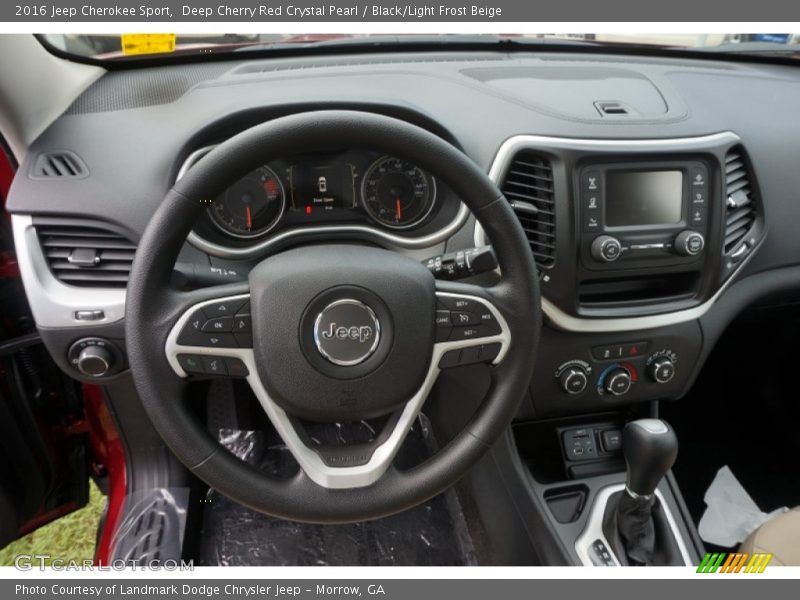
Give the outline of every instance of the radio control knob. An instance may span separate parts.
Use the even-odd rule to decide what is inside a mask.
[[[632,378],[630,372],[626,369],[622,367],[618,367],[609,372],[606,376],[604,384],[604,387],[607,392],[615,396],[621,396],[625,394],[629,391],[632,384]]]
[[[613,262],[617,260],[621,254],[622,250],[621,244],[616,238],[605,235],[597,237],[592,243],[591,248],[591,254],[594,259],[603,262]]]
[[[703,235],[695,231],[685,230],[678,235],[675,239],[674,244],[675,251],[682,256],[696,256],[703,252],[705,241]]]
[[[668,383],[675,376],[675,367],[673,361],[667,357],[654,359],[648,367],[648,374],[651,379],[657,383],[662,384]]]
[[[90,345],[81,350],[77,359],[77,368],[85,375],[93,377],[100,377],[106,374],[109,370],[113,361],[113,356],[107,348],[97,345]]]
[[[582,393],[586,388],[588,384],[588,379],[586,371],[582,368],[578,367],[569,367],[562,372],[559,378],[559,383],[564,391],[571,395],[576,395]]]

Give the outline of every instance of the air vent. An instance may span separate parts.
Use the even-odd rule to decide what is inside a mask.
[[[743,150],[739,147],[735,147],[726,155],[725,164],[726,190],[726,217],[724,237],[724,251],[726,255],[737,250],[739,245],[752,228],[756,218],[755,195]]]
[[[555,260],[555,207],[552,169],[549,161],[541,156],[530,151],[521,151],[514,158],[503,182],[502,190],[515,212],[527,236],[533,255],[538,267],[543,268],[551,267]]]
[[[125,288],[127,283],[136,247],[132,242],[110,225],[93,221],[67,222],[35,222],[37,232],[44,255],[51,271],[56,278],[66,284],[83,287]]]
[[[36,157],[30,176],[35,179],[54,179],[77,178],[85,177],[88,172],[87,168],[77,155],[68,151],[59,151],[53,152],[41,153]]]

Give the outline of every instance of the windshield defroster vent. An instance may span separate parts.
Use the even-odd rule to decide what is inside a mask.
[[[555,205],[552,168],[549,160],[531,151],[520,151],[514,158],[502,184],[501,189],[514,210],[526,235],[538,268],[549,268],[555,263]]]
[[[31,178],[38,179],[50,179],[79,178],[84,177],[89,173],[83,161],[78,156],[71,152],[67,151],[43,152],[36,157],[30,173]]]
[[[47,263],[53,275],[60,281],[66,284],[83,287],[126,288],[136,246],[121,231],[109,224],[92,221],[58,221],[49,219],[42,222],[35,221],[36,231]]]
[[[741,243],[752,229],[756,219],[756,203],[755,194],[743,149],[739,147],[735,147],[728,152],[725,159],[726,205],[726,216],[723,248],[726,255],[737,252]]]

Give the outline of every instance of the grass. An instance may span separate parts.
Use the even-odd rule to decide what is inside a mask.
[[[92,482],[90,488],[90,498],[88,504],[83,508],[40,528],[0,550],[0,566],[13,566],[15,557],[21,554],[44,554],[67,561],[71,560],[80,561],[94,558],[97,529],[105,501],[103,495]]]

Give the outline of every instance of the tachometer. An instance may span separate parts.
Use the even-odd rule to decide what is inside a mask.
[[[430,213],[434,206],[436,197],[435,180],[418,167],[407,161],[391,157],[383,157],[375,162],[366,172],[362,185],[362,198],[364,206],[370,216],[384,226],[395,229],[409,228],[422,222]]]
[[[208,210],[211,220],[224,232],[235,237],[250,238],[264,234],[273,228],[281,218],[285,207],[285,195],[283,185],[272,170],[264,166],[251,173],[234,184],[212,203]]]

